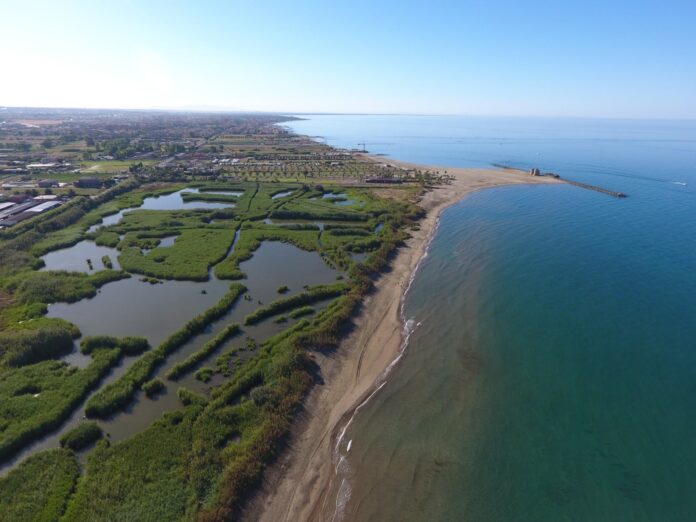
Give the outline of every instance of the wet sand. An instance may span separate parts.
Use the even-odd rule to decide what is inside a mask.
[[[332,356],[315,355],[324,382],[313,389],[306,402],[304,411],[294,428],[288,450],[267,472],[263,488],[245,511],[245,519],[271,522],[290,521],[318,521],[331,520],[335,510],[335,498],[327,498],[335,472],[334,450],[337,439],[359,406],[377,389],[385,377],[385,372],[398,357],[404,345],[404,329],[400,311],[403,296],[436,228],[441,211],[474,191],[502,185],[551,183],[563,182],[552,178],[537,178],[516,170],[440,167],[409,164],[381,157],[365,156],[369,160],[409,168],[444,172],[455,177],[452,184],[427,191],[418,203],[428,212],[420,224],[420,230],[413,231],[405,247],[401,248],[393,260],[390,271],[384,273],[376,283],[376,290],[366,299],[362,312],[355,320],[356,327]]]

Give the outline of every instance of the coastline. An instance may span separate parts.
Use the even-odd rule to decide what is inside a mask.
[[[406,168],[446,172],[454,177],[452,184],[428,190],[417,203],[427,211],[418,231],[412,231],[406,246],[399,249],[392,262],[390,270],[382,274],[375,284],[375,291],[365,300],[362,312],[354,319],[355,327],[333,355],[314,354],[323,382],[312,390],[305,403],[305,408],[293,430],[287,450],[267,471],[263,487],[246,510],[244,519],[267,521],[326,520],[335,512],[334,499],[327,498],[335,473],[334,450],[337,440],[356,411],[383,383],[383,376],[398,360],[405,346],[406,337],[401,311],[404,296],[436,230],[441,212],[469,194],[482,189],[515,184],[555,184],[563,182],[552,178],[535,178],[522,171],[506,169],[456,168],[413,164],[382,157],[362,155],[365,159]]]

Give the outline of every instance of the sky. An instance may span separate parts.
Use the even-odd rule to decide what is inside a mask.
[[[150,108],[286,112],[374,113],[696,119],[696,0],[640,1],[591,0],[409,1],[278,0],[182,1],[118,0],[64,1],[0,0],[0,49],[0,106],[119,108]]]

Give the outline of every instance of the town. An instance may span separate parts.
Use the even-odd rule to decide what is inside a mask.
[[[171,181],[191,180],[286,181],[316,182],[330,180],[346,183],[367,183],[388,184],[414,182],[442,183],[448,181],[445,174],[407,169],[386,163],[366,160],[363,149],[339,150],[307,137],[290,133],[279,124],[297,118],[262,114],[210,114],[139,111],[0,108],[0,230],[47,212],[76,196],[92,196],[133,176]]]

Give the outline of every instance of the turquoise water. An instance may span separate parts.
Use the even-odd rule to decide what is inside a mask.
[[[696,122],[322,116],[290,125],[298,132],[326,136],[328,143],[351,148],[365,139],[369,151],[411,161],[458,166],[500,163],[553,170],[566,177],[625,192],[630,196],[623,200],[569,186],[505,187],[473,194],[444,212],[436,235],[407,296],[403,313],[414,327],[406,352],[382,389],[358,413],[340,446],[341,461],[329,503],[337,502],[337,519],[358,520],[571,521],[696,521],[696,486],[692,478],[696,459]]]

